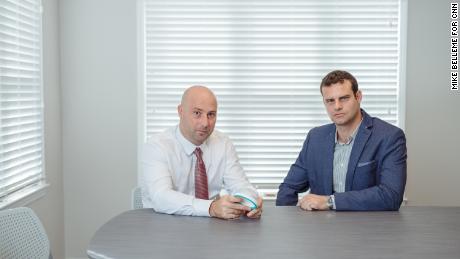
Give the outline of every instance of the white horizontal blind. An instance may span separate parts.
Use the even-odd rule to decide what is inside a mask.
[[[26,0],[22,1],[10,0],[0,0],[0,121],[0,203],[11,194],[23,191],[42,182],[44,178],[43,171],[43,116],[42,93],[41,8],[41,0]]]
[[[267,197],[274,197],[280,183],[297,157],[307,133],[313,127],[330,122],[324,108],[319,90],[320,81],[325,74],[335,69],[346,69],[356,76],[364,95],[362,106],[369,113],[394,124],[398,123],[399,0],[380,1],[372,0],[335,1],[327,0],[316,1],[300,0],[279,1],[271,0],[144,0],[144,34],[145,138],[178,122],[176,107],[185,88],[195,84],[207,85],[216,93],[219,103],[217,128],[229,135],[235,145],[243,166],[252,183]]]

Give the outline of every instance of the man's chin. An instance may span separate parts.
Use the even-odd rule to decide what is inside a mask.
[[[348,121],[340,119],[337,119],[333,120],[334,124],[338,126],[346,126],[348,123]]]
[[[202,134],[198,133],[196,136],[196,140],[200,141],[202,143],[208,138],[210,134]]]

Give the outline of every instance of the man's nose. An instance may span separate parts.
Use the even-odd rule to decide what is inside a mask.
[[[209,120],[207,116],[202,116],[201,120],[200,121],[202,126],[206,128],[207,128],[209,124]]]
[[[342,108],[342,104],[341,106],[340,100],[336,100],[334,104],[334,109],[337,110],[341,110]]]

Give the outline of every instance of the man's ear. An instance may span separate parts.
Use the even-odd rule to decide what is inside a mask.
[[[362,99],[362,94],[361,90],[359,90],[355,93],[357,94],[355,95],[358,102],[360,103]]]
[[[180,103],[177,107],[177,111],[180,118],[182,118],[183,109]]]

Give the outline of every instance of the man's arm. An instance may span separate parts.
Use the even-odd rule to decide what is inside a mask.
[[[225,171],[223,175],[224,188],[233,194],[240,192],[253,192],[254,195],[258,195],[257,191],[254,187],[249,181],[239,161],[239,159],[234,146],[228,138],[225,143],[225,148],[224,152],[225,158]],[[261,216],[262,211],[263,201],[261,197],[258,197],[257,202],[257,209],[251,211],[248,207],[244,206],[246,215],[250,218],[257,218]],[[234,199],[238,199],[239,203],[242,199],[233,197]]]
[[[224,188],[231,193],[236,193],[242,190],[249,190],[255,192],[257,191],[249,181],[239,161],[239,159],[234,146],[228,138],[223,144],[225,145],[224,153],[225,159],[225,171],[223,177]]]
[[[166,152],[162,151],[160,147],[155,144],[151,144],[144,144],[142,156],[142,174],[141,185],[142,187],[149,197],[152,206],[155,211],[168,214],[188,215],[199,216],[209,216],[209,208],[212,200],[206,200],[198,199],[193,196],[182,193],[174,190],[171,173],[167,163]]]
[[[277,195],[276,206],[293,206],[297,205],[298,199],[298,193],[305,192],[309,188],[308,173],[306,162],[307,158],[308,143],[310,137],[310,133],[309,133],[303,145],[303,147],[295,163],[291,167],[288,173],[280,187]]]
[[[378,172],[376,172],[377,178],[377,185],[369,188],[358,191],[350,191],[342,193],[338,193],[334,194],[335,200],[336,210],[398,210],[402,202],[405,188],[407,167],[406,162],[407,157],[406,140],[403,131],[399,130],[394,134],[389,136],[381,148],[383,148],[383,154],[381,157],[382,162]]]

